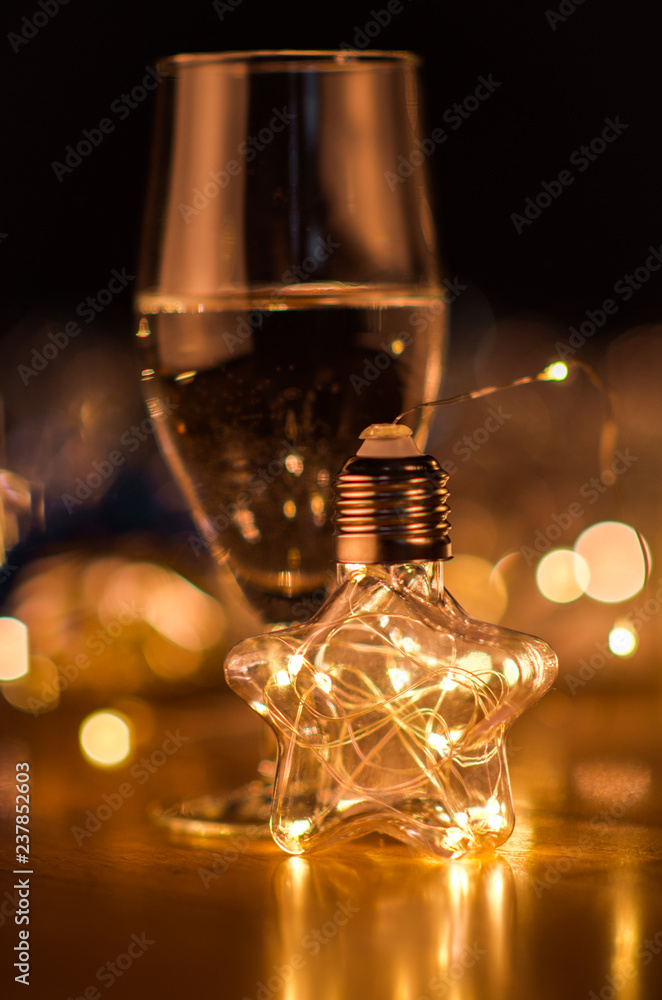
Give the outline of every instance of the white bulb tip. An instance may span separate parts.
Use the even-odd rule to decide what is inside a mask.
[[[420,451],[413,439],[411,428],[401,424],[372,424],[359,435],[363,442],[357,453],[360,457],[373,458],[405,458],[421,455]]]

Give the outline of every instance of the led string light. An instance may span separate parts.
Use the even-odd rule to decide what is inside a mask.
[[[360,434],[362,444],[335,477],[335,554],[339,569],[338,586],[312,620],[238,643],[225,661],[227,684],[270,724],[278,737],[278,759],[271,813],[271,832],[281,849],[296,855],[374,830],[384,831],[437,858],[462,856],[498,846],[508,838],[515,821],[505,751],[506,732],[515,719],[549,689],[558,673],[557,657],[545,641],[467,616],[443,585],[442,563],[451,557],[447,476],[432,455],[422,455],[402,419],[414,410],[480,398],[519,385],[565,379],[571,367],[581,368],[608,401],[599,445],[603,481],[613,483],[612,463],[616,436],[616,400],[590,365],[555,362],[537,375],[410,408],[389,424],[371,425]]]
[[[580,369],[602,396],[605,402],[606,412],[602,420],[598,450],[598,460],[600,475],[604,484],[612,489],[616,508],[622,520],[630,524],[629,512],[613,468],[618,431],[618,400],[615,392],[601,377],[592,365],[580,360],[552,362],[536,375],[523,377],[502,385],[486,387],[451,397],[421,403],[402,412],[392,422],[397,425],[408,415],[422,408],[456,404],[477,399],[523,385],[544,381],[562,382],[566,380],[572,369]],[[644,587],[649,583],[651,569],[649,551],[638,529],[634,528],[644,561]]]
[[[296,780],[293,758],[296,744],[315,754],[326,774],[334,782],[324,806],[315,812],[315,823],[321,825],[346,800],[372,798],[398,822],[400,808],[383,799],[387,778],[389,795],[425,798],[434,787],[436,803],[447,819],[445,838],[454,851],[467,851],[479,845],[482,834],[495,834],[506,822],[497,809],[481,805],[484,814],[477,827],[467,822],[466,803],[471,797],[470,783],[466,781],[462,769],[488,763],[498,750],[497,740],[475,749],[475,720],[495,711],[500,699],[487,685],[499,677],[502,697],[506,695],[504,680],[486,669],[484,679],[461,668],[454,658],[446,667],[453,677],[453,686],[440,686],[438,673],[427,668],[413,649],[406,654],[363,613],[349,614],[333,624],[366,629],[392,650],[398,663],[412,671],[409,683],[398,691],[383,691],[368,671],[342,665],[321,675],[307,655],[307,648],[326,633],[329,622],[314,631],[301,651],[305,662],[291,679],[297,702],[296,713],[291,718],[283,704],[283,685],[274,677],[263,689],[268,715],[293,739],[281,767],[281,780],[285,785]],[[448,704],[458,692],[472,701],[460,734],[451,733],[445,720],[454,713]],[[391,623],[408,621],[408,615],[390,613]],[[408,823],[423,828],[414,815],[408,814]],[[314,660],[324,653],[327,643],[322,641]],[[384,752],[398,767],[383,762]],[[314,720],[316,733],[310,734],[310,720]],[[330,726],[336,737],[328,739]]]

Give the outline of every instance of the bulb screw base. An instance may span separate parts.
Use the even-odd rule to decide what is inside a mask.
[[[419,454],[406,457],[375,458],[358,455],[348,460],[334,481],[335,505],[335,555],[338,562],[395,564],[418,560],[447,560],[452,558],[448,502],[447,475],[432,456]]]

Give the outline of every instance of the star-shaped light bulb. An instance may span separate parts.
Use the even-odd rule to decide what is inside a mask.
[[[372,831],[385,832],[438,858],[476,854],[506,841],[515,823],[505,751],[505,732],[519,714],[541,696],[557,675],[557,658],[543,640],[475,620],[461,609],[442,584],[443,560],[450,558],[446,476],[433,458],[421,454],[404,425],[374,425],[363,433],[364,444],[336,478],[336,551],[339,585],[311,621],[244,641],[232,650],[224,666],[229,685],[272,726],[279,745],[271,818],[273,839],[287,852],[297,854]]]

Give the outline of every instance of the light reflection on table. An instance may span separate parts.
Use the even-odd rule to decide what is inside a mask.
[[[662,797],[660,793],[659,705],[657,699],[571,699],[557,692],[516,725],[511,741],[511,766],[518,821],[514,835],[497,856],[452,863],[434,862],[385,837],[374,836],[305,858],[287,857],[272,842],[255,837],[172,842],[146,819],[148,804],[155,799],[187,797],[234,786],[252,776],[259,751],[259,728],[232,698],[220,696],[189,707],[183,704],[155,707],[154,745],[160,745],[160,733],[176,730],[191,737],[144,783],[131,774],[131,764],[102,772],[82,759],[65,713],[53,713],[18,728],[9,717],[0,746],[2,893],[12,887],[12,779],[15,763],[30,754],[33,773],[33,997],[83,997],[85,988],[99,985],[96,970],[125,950],[132,933],[146,933],[154,943],[124,974],[117,995],[128,1000],[148,995],[216,997],[223,1000],[328,1000],[332,998],[518,1000],[598,997],[637,1000],[659,997],[662,980]],[[88,836],[73,835],[125,781],[135,792]],[[0,940],[10,951],[17,930],[5,913]]]

